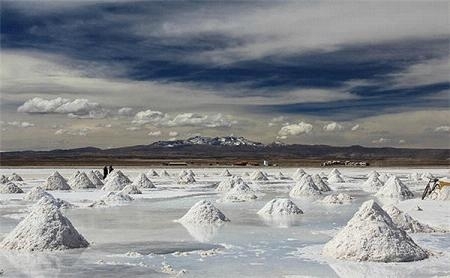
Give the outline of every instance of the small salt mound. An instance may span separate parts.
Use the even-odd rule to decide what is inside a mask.
[[[353,198],[349,195],[344,193],[340,193],[338,194],[332,194],[325,197],[321,202],[332,205],[338,205],[347,204],[351,202]]]
[[[69,184],[71,188],[75,190],[78,189],[85,189],[96,188],[96,187],[84,172],[80,172]]]
[[[333,168],[330,173],[330,175],[342,175],[342,174],[338,169],[334,168]]]
[[[281,172],[280,172],[276,174],[275,178],[279,180],[286,180],[290,179],[290,178],[286,176]]]
[[[317,190],[319,190],[319,189],[314,182],[314,181],[310,175],[306,174],[298,181],[298,183],[303,184],[307,183],[308,184]]]
[[[328,182],[331,183],[341,183],[345,182],[343,178],[340,174],[330,174],[328,177]]]
[[[186,174],[182,176],[179,176],[177,180],[177,183],[180,184],[184,184],[195,183],[196,181],[194,177],[194,176],[187,172],[186,173]]]
[[[313,179],[304,178],[306,179],[302,179],[302,182],[298,182],[291,190],[288,195],[294,198],[319,198],[322,194],[318,189],[312,180]]]
[[[112,177],[108,179],[107,179],[105,184],[101,189],[105,191],[119,191],[123,189],[128,183],[124,182],[126,181],[118,175],[116,175]]]
[[[184,168],[183,171],[182,169],[178,175],[178,177],[181,177],[189,174]]]
[[[427,252],[420,247],[408,236],[406,232],[398,228],[392,221],[388,214],[372,199],[363,203],[358,211],[341,231],[331,240],[324,246],[323,251],[324,255],[338,259],[346,260],[359,261],[392,262],[404,262],[421,260],[428,257]]]
[[[430,172],[426,172],[422,174],[421,177],[422,180],[426,180],[427,181],[431,179],[434,179],[434,174],[433,176]]]
[[[102,173],[98,170],[94,170],[95,175],[101,180],[103,181],[103,177],[104,177]]]
[[[379,176],[379,180],[384,183],[385,183],[389,180],[390,176],[385,173],[383,173]]]
[[[133,201],[133,198],[127,194],[126,194],[122,192],[110,192],[106,195],[105,195],[98,200],[89,205],[89,207],[102,207],[115,206],[127,204],[129,202]]]
[[[401,211],[393,205],[388,205],[383,208],[390,217],[396,226],[401,229],[411,233],[429,233],[438,232],[437,230],[425,224],[420,223],[420,222],[413,218],[408,214]]]
[[[170,177],[170,174],[165,170],[161,172],[163,173],[161,175],[166,177]]]
[[[20,193],[24,193],[22,189],[12,182],[8,182],[4,184],[0,184],[0,194],[9,194]]]
[[[375,176],[375,177],[379,177],[380,175],[377,171],[373,170],[368,174],[367,173],[367,178],[371,178]]]
[[[125,194],[142,194],[142,193],[137,186],[132,184],[129,184],[125,186],[120,192],[121,192]]]
[[[192,171],[194,170],[190,170],[189,169],[188,174],[194,177],[197,175]]]
[[[316,174],[312,176],[312,179],[314,183],[319,190],[323,192],[327,192],[332,190],[331,189],[323,180],[318,174]]]
[[[118,170],[114,170],[113,172],[109,174],[105,180],[107,183],[109,180],[116,179],[120,181],[120,183],[125,184],[132,183],[130,179],[124,174],[123,173],[122,171]]]
[[[266,203],[266,204],[263,208],[258,211],[259,216],[260,215],[269,216],[279,216],[294,215],[303,214],[303,211],[293,202],[290,199],[286,198],[276,198]]]
[[[65,177],[62,177],[58,171],[55,171],[53,174],[48,177],[44,185],[43,184],[43,189],[48,190],[70,190],[71,188],[64,178]]]
[[[90,245],[80,233],[75,229],[70,221],[63,215],[55,204],[46,198],[42,198],[37,204],[33,206],[32,210],[28,216],[19,223],[13,231],[9,233],[5,239],[0,244],[1,248],[13,250],[39,251],[52,250],[59,250],[77,248],[84,248]]]
[[[22,177],[15,173],[11,173],[13,174],[7,179],[10,181],[23,181]]]
[[[267,181],[268,179],[268,178],[262,171],[256,170],[250,175],[251,180],[258,181]]]
[[[159,175],[154,169],[150,169],[147,174],[148,177],[159,177]]]
[[[257,199],[257,197],[254,193],[254,192],[247,184],[242,182],[243,183],[238,183],[219,200],[221,202],[241,202],[250,201],[256,199]]]
[[[233,176],[231,177],[221,181],[218,185],[216,189],[216,191],[222,192],[226,192],[232,189],[236,183],[243,182],[243,180],[239,177]]]
[[[4,175],[1,175],[0,179],[0,183],[3,183],[1,184],[8,182],[8,178]]]
[[[379,189],[375,196],[382,198],[393,198],[401,200],[410,199],[414,197],[414,194],[395,176],[391,176],[384,186]]]
[[[374,176],[370,176],[363,184],[364,191],[365,190],[369,192],[377,192],[383,185],[383,183],[377,176],[373,175]]]
[[[225,177],[229,177],[233,175],[230,173],[228,169],[224,169],[220,175],[220,176]]]
[[[102,179],[99,178],[96,173],[92,170],[87,173],[87,175],[88,177],[95,186],[96,188],[100,188],[103,187],[104,183],[103,183]]]
[[[42,198],[45,197],[54,198],[52,195],[47,192],[42,188],[38,186],[37,186],[33,188],[27,193],[26,193],[23,199],[23,200],[28,201],[38,201]]]
[[[222,224],[226,222],[230,221],[225,215],[210,202],[205,200],[201,200],[194,205],[184,216],[177,221],[184,224]]]
[[[292,177],[294,180],[298,180],[299,179],[304,175],[307,173],[303,170],[304,169],[298,168],[294,173]]]
[[[138,188],[155,188],[155,185],[149,180],[145,174],[141,173],[140,175],[136,177],[132,184],[132,185],[137,187]]]

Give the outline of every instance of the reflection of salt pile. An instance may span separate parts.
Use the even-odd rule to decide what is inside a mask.
[[[376,194],[377,197],[394,198],[402,200],[407,199],[413,198],[414,194],[395,176],[391,176],[384,186],[380,188]]]
[[[235,184],[233,188],[228,191],[220,200],[222,202],[243,202],[253,200],[257,198],[257,196],[255,195],[253,190],[244,182],[240,182]]]
[[[375,192],[379,190],[383,185],[383,182],[380,180],[379,179],[377,175],[372,175],[368,177],[368,178],[363,184],[364,191],[365,190],[371,192]]]
[[[20,193],[24,193],[22,189],[12,182],[8,182],[4,184],[0,184],[0,194],[9,194]]]
[[[221,211],[211,204],[211,202],[205,200],[201,200],[194,205],[183,217],[178,220],[178,222],[186,224],[221,224],[230,220],[221,212]]]
[[[293,202],[290,199],[286,198],[277,198],[268,202],[263,208],[258,211],[258,214],[268,216],[281,216],[292,215],[303,214],[303,211]]]
[[[262,172],[263,171],[255,170],[250,176],[251,180],[258,181],[267,181],[268,179],[267,175]]]
[[[218,185],[216,189],[216,191],[222,192],[226,192],[230,190],[234,187],[235,184],[239,183],[244,182],[241,178],[236,176],[233,176],[231,177],[221,181]]]
[[[322,201],[323,203],[333,205],[347,204],[351,202],[353,198],[349,195],[345,193],[340,193],[338,194],[332,194],[325,197]]]
[[[358,211],[341,231],[331,240],[324,246],[323,253],[328,256],[338,259],[361,261],[394,262],[400,262],[421,260],[428,257],[427,252],[420,247],[402,230],[396,227],[387,213],[373,200],[369,200],[362,204]]]
[[[200,242],[208,242],[212,240],[218,233],[222,226],[223,225],[201,225],[189,223],[181,223],[186,229],[193,238]]]
[[[13,174],[7,179],[10,181],[23,181],[22,177],[15,173],[11,173]]]
[[[0,179],[0,183],[4,183],[8,182],[8,178],[4,175],[1,175]]]
[[[289,193],[290,196],[294,198],[299,198],[303,197],[310,198],[317,198],[321,196],[321,192],[320,191],[314,183],[310,175],[305,175],[291,190]]]
[[[323,192],[327,192],[332,190],[331,189],[323,180],[318,174],[316,174],[312,176],[312,179],[314,183],[319,190]]]
[[[76,248],[84,248],[90,245],[84,238],[73,226],[71,223],[52,202],[43,197],[37,204],[33,206],[31,213],[17,225],[17,226],[0,244],[1,248],[16,250],[38,251],[51,250],[58,250]]]
[[[89,207],[99,207],[114,206],[123,205],[133,200],[133,198],[127,194],[120,192],[110,192],[106,195],[105,195],[98,200],[89,205]]]
[[[96,186],[95,186],[84,172],[79,172],[69,183],[70,187],[75,190],[78,189],[85,189],[96,188]]]
[[[233,175],[230,173],[228,169],[224,169],[220,175],[220,176],[225,177],[229,177]]]
[[[401,211],[393,205],[388,205],[383,208],[390,217],[396,226],[401,229],[411,233],[430,233],[437,232],[437,230],[425,224],[420,223],[420,222],[413,218],[408,214]]]
[[[120,192],[121,192],[125,194],[142,194],[142,193],[136,185],[133,184],[129,184],[125,186]]]
[[[132,184],[138,188],[155,188],[155,185],[149,180],[145,174],[141,173],[140,175],[136,177]]]
[[[62,177],[58,171],[55,171],[54,173],[47,178],[46,182],[43,186],[44,189],[47,190],[70,190],[71,188],[64,178],[65,177]]]
[[[295,180],[299,180],[302,176],[306,174],[306,172],[302,169],[298,168],[294,173],[292,177]]]
[[[104,183],[103,182],[94,171],[90,170],[87,174],[88,177],[95,186],[96,188],[100,188],[103,187]]]
[[[330,183],[343,183],[344,181],[344,180],[341,174],[337,169],[332,169],[336,171],[333,171],[329,174],[327,182],[328,181]]]
[[[178,184],[184,184],[195,183],[196,181],[194,177],[194,176],[193,172],[189,171],[190,172],[183,170],[179,175],[177,181]]]
[[[148,177],[159,177],[159,175],[154,169],[150,169],[147,174]]]

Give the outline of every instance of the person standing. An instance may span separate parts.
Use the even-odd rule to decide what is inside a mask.
[[[111,164],[109,167],[109,174],[114,170]]]
[[[103,169],[103,179],[107,179],[106,178],[108,174],[108,169],[106,165],[105,165]]]

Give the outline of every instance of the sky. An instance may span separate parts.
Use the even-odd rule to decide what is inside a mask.
[[[184,139],[193,136],[242,136],[254,141],[269,143],[276,141],[301,144],[356,145],[375,147],[450,148],[450,4],[446,1],[344,1],[214,1],[47,1],[1,1],[0,120],[1,127],[0,150],[43,150],[91,146],[107,148],[151,143],[160,140]]]

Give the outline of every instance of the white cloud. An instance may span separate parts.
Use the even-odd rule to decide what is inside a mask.
[[[157,130],[159,131],[153,131],[148,133],[148,136],[156,136],[154,137],[159,136],[162,134],[161,131]]]
[[[361,127],[359,126],[361,125],[358,124],[354,125],[351,129],[351,131],[356,131]]]
[[[334,131],[338,131],[343,130],[343,126],[337,123],[338,122],[333,122],[331,123],[330,123],[324,126],[323,129],[328,132]]]
[[[23,128],[27,128],[36,126],[35,125],[35,124],[27,122],[24,122],[15,121],[11,122],[6,123],[10,126],[18,127]]]
[[[444,133],[446,132],[450,132],[450,126],[439,126],[435,128],[434,131],[436,132],[440,132]]]
[[[392,141],[391,139],[380,137],[382,138],[377,139],[372,141],[372,143],[377,144],[383,144],[388,143]]]
[[[406,142],[406,140],[402,139],[401,139],[397,142],[400,144],[405,144]]]
[[[307,134],[311,132],[313,128],[314,127],[310,124],[302,121],[303,122],[301,122],[297,124],[292,124],[283,126],[278,133],[279,136],[281,137],[290,135],[294,135]]]
[[[139,125],[148,124],[146,123],[158,124],[167,117],[166,116],[166,115],[159,111],[154,111],[149,109],[149,110],[137,112],[132,122],[134,124]]]
[[[58,135],[63,135],[80,136],[87,136],[89,132],[92,129],[88,128],[73,128],[69,129],[59,129],[53,134]]]
[[[141,127],[133,126],[129,126],[131,127],[127,127],[126,130],[131,131],[136,131],[141,129]]]
[[[118,115],[123,116],[131,116],[133,113],[133,108],[129,107],[123,107],[118,110]]]
[[[174,137],[178,136],[178,132],[176,131],[170,131],[169,134],[170,137]]]

